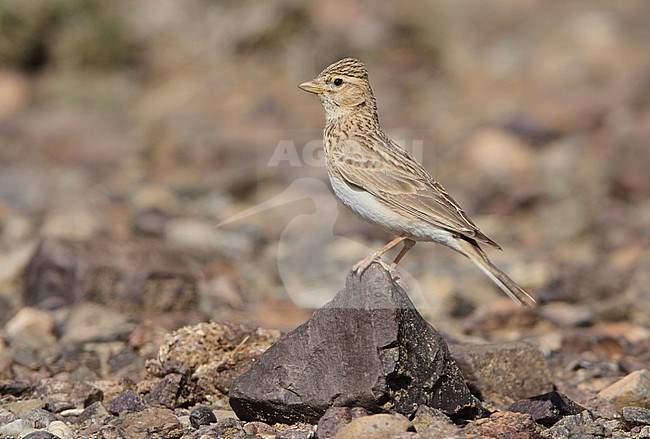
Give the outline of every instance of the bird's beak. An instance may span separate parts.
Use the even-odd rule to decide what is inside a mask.
[[[308,81],[303,83],[299,85],[299,89],[300,88],[305,91],[316,94],[319,94],[323,92],[323,88],[319,85],[313,80],[312,81]]]

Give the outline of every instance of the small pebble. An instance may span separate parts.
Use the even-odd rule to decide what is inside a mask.
[[[202,426],[212,424],[217,422],[217,419],[215,415],[209,407],[201,405],[193,409],[190,413],[189,419],[191,424],[193,428],[197,429]]]
[[[78,416],[82,413],[83,413],[85,409],[83,408],[73,408],[71,409],[67,409],[60,412],[59,414],[64,417],[73,416]]]

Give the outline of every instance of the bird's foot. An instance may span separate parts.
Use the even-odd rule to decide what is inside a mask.
[[[393,281],[397,281],[401,280],[401,275],[397,269],[397,264],[393,263],[391,263],[388,267],[387,269]]]
[[[393,273],[396,272],[395,268],[395,264],[388,264],[381,259],[381,253],[376,252],[368,257],[356,263],[352,268],[352,270],[356,275],[361,276],[372,263],[376,262],[380,264],[385,270],[389,272],[394,279],[399,279],[399,273],[397,276],[393,276]]]

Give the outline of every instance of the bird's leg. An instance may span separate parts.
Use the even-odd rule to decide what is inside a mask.
[[[403,243],[403,247],[400,252],[396,257],[391,265],[392,267],[393,268],[399,264],[399,263],[409,250],[415,246],[416,242],[416,241],[406,238]]]
[[[394,267],[385,263],[381,260],[381,256],[389,250],[405,240],[413,242],[413,245],[410,245],[409,248],[413,246],[414,242],[410,240],[404,235],[399,236],[388,243],[380,249],[372,254],[368,257],[356,263],[352,268],[353,271],[358,274],[362,274],[373,262],[378,262],[389,272]],[[402,253],[404,250],[399,254],[403,257]],[[405,242],[405,248],[407,245]]]

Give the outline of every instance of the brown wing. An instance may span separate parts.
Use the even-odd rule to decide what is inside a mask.
[[[411,155],[386,137],[377,139],[366,136],[358,135],[353,139],[331,146],[330,156],[332,165],[348,183],[366,190],[385,203],[435,226],[500,248],[498,244],[489,238],[472,222],[454,199],[427,172]]]

